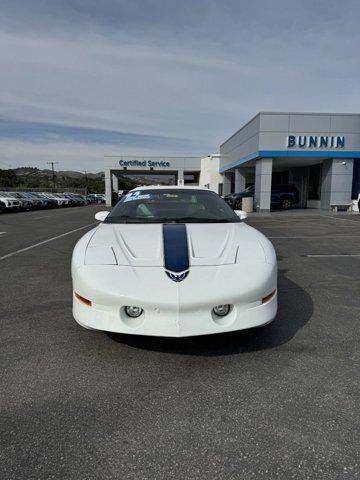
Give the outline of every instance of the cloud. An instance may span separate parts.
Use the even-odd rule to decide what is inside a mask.
[[[182,154],[208,154],[258,111],[360,111],[358,46],[360,41],[357,19],[360,13],[360,4],[355,0],[342,2],[342,8],[334,1],[277,1],[271,2],[255,0],[251,2],[203,0],[193,2],[122,0],[32,0],[30,9],[28,0],[3,0],[0,21],[0,62],[2,69],[0,84],[0,115],[4,122],[0,125],[1,161],[12,165],[40,161],[48,155],[55,161],[59,158],[73,169],[86,167],[91,170],[101,170],[103,153]]]
[[[142,147],[147,146],[151,147],[159,145],[160,143],[164,146],[179,146],[180,148],[188,144],[188,140],[179,139],[170,137],[164,137],[152,135],[144,135],[136,133],[124,132],[103,128],[83,127],[72,125],[66,125],[58,123],[47,123],[28,121],[22,121],[0,118],[0,129],[2,139],[25,141],[30,141],[37,144],[57,141],[58,142],[74,141],[99,144],[105,144],[135,146]]]

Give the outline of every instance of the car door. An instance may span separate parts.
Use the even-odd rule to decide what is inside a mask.
[[[272,187],[271,194],[271,204],[280,204],[281,200],[281,193],[280,189],[276,187]]]

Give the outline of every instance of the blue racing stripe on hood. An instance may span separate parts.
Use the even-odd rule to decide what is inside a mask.
[[[186,225],[184,224],[163,224],[163,234],[164,256],[164,263],[165,269],[174,272],[182,272],[189,269],[189,256],[187,236]]]

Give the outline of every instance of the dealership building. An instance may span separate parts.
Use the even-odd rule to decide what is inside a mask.
[[[349,205],[352,199],[357,199],[360,192],[360,114],[278,113],[262,112],[258,114],[220,145],[218,153],[202,157],[183,157],[105,156],[105,176],[107,205],[111,205],[111,193],[118,190],[118,175],[134,175],[138,176],[161,175],[170,183],[181,185],[193,184],[203,186],[215,191],[221,195],[243,191],[247,186],[255,185],[254,207],[259,211],[270,211],[272,185],[295,184],[300,194],[299,206],[303,208],[315,208],[327,210],[333,205]]]

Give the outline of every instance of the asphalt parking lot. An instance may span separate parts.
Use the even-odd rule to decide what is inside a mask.
[[[247,221],[270,237],[277,251],[279,263],[279,312],[275,322],[261,329],[221,335],[186,339],[163,339],[105,334],[81,329],[72,318],[70,260],[74,244],[94,223],[94,213],[104,207],[89,206],[70,209],[2,215],[0,219],[1,325],[0,372],[1,384],[0,473],[1,480],[40,479],[245,479],[360,479],[360,403],[359,398],[360,336],[360,216],[326,216],[308,212],[278,212],[270,216],[253,216]]]

